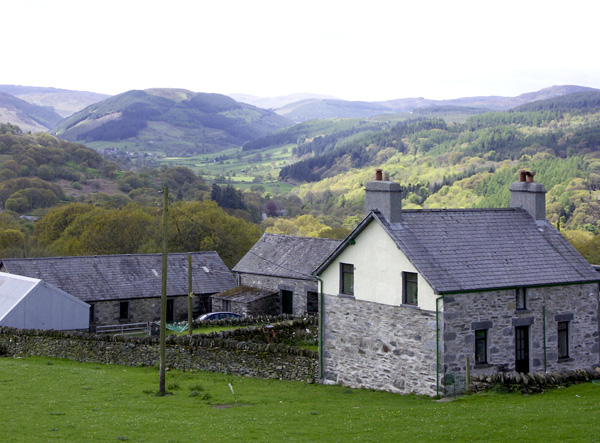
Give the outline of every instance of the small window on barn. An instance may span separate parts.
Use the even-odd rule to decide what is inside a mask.
[[[416,273],[408,272],[403,272],[403,303],[411,305],[418,305],[418,276]]]
[[[519,310],[526,310],[527,308],[527,297],[526,288],[517,288],[516,291],[516,309]]]
[[[565,321],[557,323],[558,335],[558,359],[569,359],[569,322]]]
[[[484,330],[475,330],[475,364],[487,364],[487,330],[483,329]]]
[[[340,293],[348,295],[354,295],[354,265],[350,264],[340,263]]]
[[[231,301],[229,300],[222,300],[222,307],[223,311],[230,312],[231,310]]]
[[[307,291],[307,313],[310,314],[314,314],[318,312],[318,293],[316,292],[311,291]]]
[[[122,320],[128,320],[129,316],[129,302],[125,301],[126,302],[120,302],[120,312],[119,319]]]

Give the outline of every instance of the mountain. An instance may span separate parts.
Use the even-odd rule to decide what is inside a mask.
[[[234,94],[227,94],[236,101],[249,104],[266,109],[276,109],[281,108],[289,104],[310,99],[338,99],[335,97],[326,95],[305,93],[290,94],[285,96],[269,97],[267,98],[244,94],[232,93]]]
[[[9,123],[19,126],[21,130],[35,132],[45,132],[56,125],[62,118],[52,108],[35,105],[7,93],[0,92],[0,123]]]
[[[569,85],[547,87],[539,91],[522,94],[516,97],[486,96],[468,97],[444,100],[433,100],[422,97],[414,98],[406,98],[374,102],[363,102],[323,99],[312,99],[291,103],[275,110],[279,114],[284,116],[297,123],[313,119],[354,117],[359,118],[367,118],[375,115],[406,112],[412,112],[425,109],[459,107],[472,109],[480,109],[484,111],[503,111],[532,102],[561,96],[577,92],[595,91],[593,88]]]
[[[61,116],[61,118],[66,118],[90,105],[106,99],[111,96],[108,95],[85,91],[77,91],[45,87],[38,87],[14,85],[0,85],[0,91],[12,95],[35,105],[53,108],[55,112]]]
[[[129,150],[161,152],[167,155],[185,155],[215,152],[225,149],[240,146],[250,140],[266,136],[278,129],[291,125],[290,121],[274,112],[237,102],[231,98],[220,94],[199,93],[181,89],[148,89],[129,91],[109,98],[86,108],[61,122],[52,132],[56,136],[71,141],[78,141],[95,148],[106,147],[125,147]]]

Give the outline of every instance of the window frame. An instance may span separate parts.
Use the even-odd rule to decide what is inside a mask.
[[[479,329],[475,330],[474,339],[474,343],[475,347],[474,352],[474,361],[475,365],[481,365],[488,364],[488,329]],[[479,351],[479,347],[482,342],[484,347],[482,348],[483,354],[483,358],[478,358],[480,355]]]
[[[347,263],[340,263],[340,281],[339,288],[340,294],[354,296],[354,265]],[[351,281],[346,281],[346,276],[351,276]],[[346,286],[350,286],[349,288]]]
[[[403,271],[402,276],[402,303],[408,305],[414,306],[418,306],[418,273]],[[414,285],[414,300],[409,300],[409,285]]]
[[[527,310],[527,291],[525,287],[520,287],[515,290],[515,296],[516,310]]]
[[[569,348],[569,321],[558,321],[557,324],[557,343],[558,359],[561,360],[570,359]],[[561,349],[564,349],[565,353],[561,353]]]

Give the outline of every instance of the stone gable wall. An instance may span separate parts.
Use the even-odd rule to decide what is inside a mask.
[[[400,393],[412,393],[431,395],[436,395],[436,322],[435,313],[410,306],[392,306],[345,297],[325,295],[324,300],[325,305],[323,331],[324,356],[323,369],[325,383],[338,383],[355,388],[368,388]]]
[[[466,374],[466,358],[469,357],[471,373],[474,377],[502,372],[515,371],[515,326],[529,326],[530,373],[559,372],[581,369],[593,369],[599,362],[598,284],[533,288],[527,288],[527,310],[516,310],[515,290],[493,291],[445,296],[443,303],[443,320],[444,372]],[[488,329],[488,342],[487,346],[488,364],[475,365],[475,329]],[[557,322],[569,320],[569,359],[558,360],[558,343]],[[546,369],[544,365],[544,322],[545,327]]]

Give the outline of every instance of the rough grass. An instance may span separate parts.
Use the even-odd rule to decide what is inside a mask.
[[[200,372],[167,371],[167,383],[173,395],[157,396],[158,372],[155,368],[131,368],[36,357],[24,359],[0,358],[0,409],[3,413],[0,441],[21,442],[56,441],[216,442],[261,441],[329,441],[342,442],[433,441],[600,441],[600,385],[587,383],[532,396],[505,394],[474,395],[441,402],[429,398],[411,395],[404,396],[387,393],[273,380],[263,380]]]

